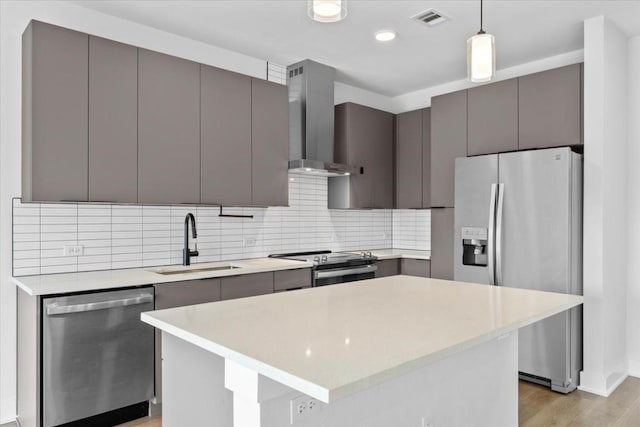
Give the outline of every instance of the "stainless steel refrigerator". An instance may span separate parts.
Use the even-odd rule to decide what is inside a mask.
[[[582,295],[582,155],[572,152],[569,147],[455,159],[455,209],[454,280],[494,285]],[[519,369],[521,378],[549,386],[556,391],[567,393],[576,388],[582,366],[582,310],[578,308],[551,317],[519,330]]]

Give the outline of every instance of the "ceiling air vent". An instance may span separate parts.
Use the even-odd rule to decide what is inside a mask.
[[[443,14],[433,9],[429,9],[420,13],[410,18],[412,19],[421,22],[430,26],[434,26],[442,23],[450,19]]]

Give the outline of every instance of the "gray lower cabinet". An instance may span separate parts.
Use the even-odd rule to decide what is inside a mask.
[[[137,148],[138,129],[137,125],[138,59],[138,52],[136,47],[89,35],[89,69],[88,184],[88,200],[94,202],[133,203],[137,202]]]
[[[166,283],[155,285],[155,309],[158,310],[191,305],[219,301],[220,299],[220,279],[209,279],[195,280]],[[162,356],[161,333],[157,328],[155,331],[155,392],[157,403],[161,402],[162,396]]]
[[[379,260],[376,262],[377,270],[375,273],[375,278],[381,277],[385,277],[392,276],[400,274],[399,271],[399,259],[389,259],[385,260]]]
[[[175,57],[138,48],[139,57],[138,106],[138,203],[161,204],[200,203],[200,64]]]
[[[312,287],[312,273],[310,268],[302,268],[304,269],[283,270],[274,272],[274,288],[275,292],[288,291]]]
[[[431,277],[430,264],[430,260],[412,259],[404,258],[400,260],[400,274],[421,277]]]
[[[251,172],[252,206],[288,206],[288,167],[289,133],[288,92],[286,86],[259,79],[251,78],[251,131],[252,137],[251,154],[252,168]]]
[[[221,279],[221,300],[226,300],[268,294],[274,292],[274,276],[272,272],[268,272],[226,277]]]
[[[431,178],[431,140],[430,108],[426,108],[399,114],[396,119],[395,176],[395,207],[401,209],[430,208]]]
[[[352,209],[369,208],[393,208],[394,181],[393,176],[393,114],[354,103],[345,103],[335,106],[335,133],[334,158],[336,162],[361,167],[361,173],[347,177],[331,178],[329,184],[329,192],[340,192],[339,196],[334,198],[335,193],[329,195],[329,208],[348,208]]]
[[[22,71],[22,106],[23,110],[22,131],[22,201],[86,201],[88,197],[88,63],[88,35],[56,26],[32,20],[23,34]]]
[[[583,144],[582,123],[583,114],[582,63],[568,66],[520,77],[519,82],[519,150]]]
[[[439,96],[432,98],[431,117],[431,207],[454,207],[454,192],[455,158],[467,156],[467,91],[463,90]]]
[[[431,209],[431,258],[430,263],[431,277],[441,279],[453,280],[454,260],[454,208]]]
[[[250,77],[201,64],[201,144],[200,148],[201,182],[201,203],[220,204],[226,206],[251,206],[252,172],[252,156],[251,103],[252,82]]]
[[[512,79],[468,89],[468,155],[470,156],[514,151],[518,150],[518,79]]]

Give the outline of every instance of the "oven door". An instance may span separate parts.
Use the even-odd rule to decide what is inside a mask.
[[[377,266],[373,264],[355,267],[344,267],[335,269],[317,270],[313,271],[313,287],[322,286],[349,282],[367,279],[371,279],[375,277],[375,271],[377,270]]]

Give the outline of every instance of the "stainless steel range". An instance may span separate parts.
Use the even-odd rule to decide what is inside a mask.
[[[376,264],[377,258],[369,252],[362,252],[358,254],[338,252],[333,252],[327,251],[301,252],[295,253],[273,254],[268,257],[304,261],[313,263],[313,286],[322,286],[374,278],[377,268]]]

